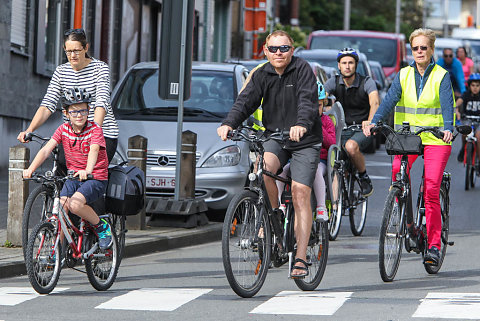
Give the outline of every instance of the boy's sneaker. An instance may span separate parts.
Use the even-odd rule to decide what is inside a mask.
[[[316,221],[319,222],[327,222],[329,218],[328,213],[328,211],[326,207],[325,207],[320,206],[316,208]]]
[[[101,250],[106,250],[110,248],[112,246],[113,242],[112,234],[110,225],[105,219],[101,219],[99,223],[94,227],[97,233],[99,241],[99,246]]]
[[[373,192],[373,186],[368,174],[366,174],[364,175],[359,177],[360,186],[362,190],[362,194],[365,198],[366,197],[370,196]]]

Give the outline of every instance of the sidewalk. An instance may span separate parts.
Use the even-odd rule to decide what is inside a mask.
[[[126,243],[124,257],[132,257],[160,251],[166,251],[182,247],[217,241],[221,239],[222,224],[217,222],[189,229],[183,228],[161,227],[149,227],[145,230],[129,230],[126,235]],[[23,257],[23,251],[21,247],[17,248],[10,248],[0,247],[0,278],[3,278],[26,274],[26,270]],[[0,245],[4,244],[7,232],[6,229],[0,229]]]

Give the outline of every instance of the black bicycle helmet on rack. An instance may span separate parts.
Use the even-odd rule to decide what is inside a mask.
[[[62,104],[65,106],[69,106],[74,104],[83,103],[90,103],[91,101],[91,97],[90,93],[86,90],[82,88],[77,87],[73,87],[65,90],[64,95],[62,98]]]
[[[341,58],[348,56],[353,57],[355,60],[357,64],[359,60],[359,56],[355,49],[347,47],[348,48],[343,48],[342,51],[341,49],[337,55],[337,62],[340,62]]]

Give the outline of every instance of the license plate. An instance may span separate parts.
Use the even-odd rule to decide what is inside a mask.
[[[146,186],[149,187],[159,187],[174,188],[175,186],[175,178],[167,177],[147,177],[146,182]]]

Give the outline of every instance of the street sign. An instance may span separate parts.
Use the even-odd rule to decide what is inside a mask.
[[[181,52],[181,36],[180,32],[184,23],[186,27],[186,32],[184,70],[183,99],[187,100],[190,96],[191,71],[193,39],[194,9],[194,0],[188,0],[184,1],[176,0],[163,0],[162,5],[161,38],[160,43],[159,80],[158,94],[160,98],[168,100],[178,100],[181,88],[180,84]],[[187,2],[187,18],[185,22],[182,20],[183,4]]]

